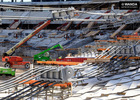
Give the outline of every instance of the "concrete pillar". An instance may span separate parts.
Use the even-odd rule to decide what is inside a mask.
[[[47,89],[45,92],[45,100],[47,100]]]
[[[30,64],[30,69],[33,69],[34,68],[33,64]]]

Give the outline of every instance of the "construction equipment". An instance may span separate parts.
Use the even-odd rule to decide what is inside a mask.
[[[64,48],[59,44],[53,46],[52,47],[45,50],[35,55],[34,56],[34,63],[36,63],[38,61],[46,61],[51,60],[51,58],[48,51],[52,50],[53,49],[59,47],[62,49]]]
[[[6,75],[15,76],[15,70],[10,68],[0,68],[0,75]]]
[[[2,61],[6,62],[4,66],[8,68],[12,67],[14,65],[24,65],[26,69],[30,68],[30,62],[29,61],[23,62],[23,58],[22,58],[18,56],[11,56],[14,54],[15,50],[19,48],[20,46],[26,42],[40,31],[44,28],[50,24],[51,20],[49,20],[43,23],[43,24],[30,34],[18,43],[11,48],[5,53],[3,53]]]

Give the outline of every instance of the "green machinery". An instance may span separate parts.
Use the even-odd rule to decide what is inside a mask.
[[[46,61],[51,60],[51,58],[48,51],[49,51],[55,48],[60,47],[62,49],[64,48],[59,44],[53,46],[52,47],[45,50],[35,55],[34,56],[34,63],[36,63],[36,61]]]
[[[15,76],[15,70],[11,68],[0,68],[0,75],[6,75]]]

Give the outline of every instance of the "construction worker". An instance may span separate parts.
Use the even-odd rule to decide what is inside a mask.
[[[66,38],[66,41],[69,37],[67,33],[64,37]]]
[[[14,34],[14,38],[16,38],[17,40],[18,36],[17,34],[16,34]]]
[[[138,32],[135,32],[134,35],[137,36],[138,36]]]
[[[71,57],[72,55],[72,53],[68,53],[67,57]]]
[[[38,34],[38,38],[42,38],[42,35],[40,34]]]
[[[62,59],[62,56],[59,56],[61,57],[57,57],[60,59]]]

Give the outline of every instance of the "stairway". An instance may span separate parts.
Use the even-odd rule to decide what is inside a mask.
[[[21,20],[13,20],[15,21],[11,24],[10,24],[9,28],[11,29],[15,29],[21,24]],[[22,17],[26,16],[30,13],[29,12],[25,12],[20,16]]]
[[[19,20],[14,20],[14,22],[10,25],[10,29],[15,29],[20,25],[21,21]]]
[[[87,26],[84,31],[84,34],[88,34],[93,26],[94,25],[98,22],[89,22]],[[104,16],[101,16],[96,19],[96,20],[100,19]],[[112,11],[107,11],[104,13],[110,13]],[[99,30],[98,30],[97,33],[101,31]],[[91,33],[90,32],[90,34],[91,34]]]
[[[121,32],[121,31],[128,25],[124,24],[118,28],[110,37],[111,38],[113,38]]]
[[[139,30],[140,32],[140,27],[136,29],[132,34],[133,35],[138,35]]]
[[[96,25],[96,22],[89,22],[89,23],[86,28],[88,29],[92,28],[95,23]],[[104,16],[101,16],[97,18],[97,20],[102,18]],[[112,11],[107,11],[104,13],[110,13]]]
[[[67,31],[67,30],[70,26],[72,24],[72,20],[70,23],[69,21],[67,25],[62,27],[61,30],[62,31]]]

